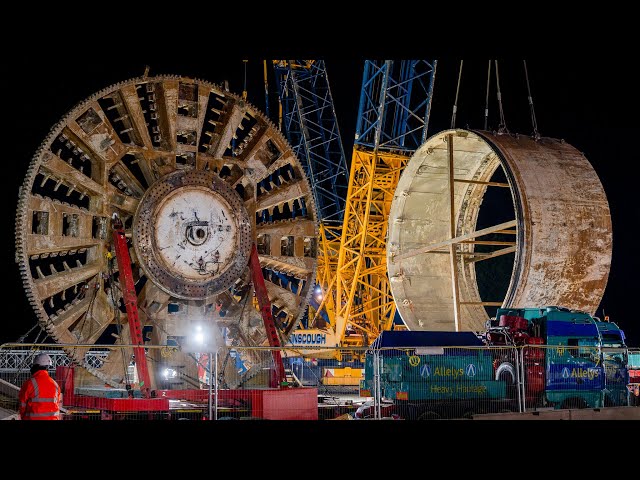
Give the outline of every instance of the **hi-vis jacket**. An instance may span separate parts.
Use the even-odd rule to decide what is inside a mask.
[[[46,370],[39,370],[33,374],[31,378],[24,383],[19,393],[19,412],[21,420],[60,420],[60,407],[62,404],[62,395],[58,384],[51,378]]]

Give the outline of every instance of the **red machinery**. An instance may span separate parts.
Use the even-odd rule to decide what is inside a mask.
[[[150,378],[144,348],[144,344],[137,306],[137,299],[126,238],[122,223],[118,217],[114,216],[112,229],[115,252],[120,274],[119,279],[128,318],[132,344],[141,346],[134,348],[135,359],[140,388],[144,398],[150,398]],[[270,347],[280,347],[281,345],[271,310],[271,305],[260,266],[257,249],[254,242],[249,262],[256,296],[267,334]],[[274,349],[272,353],[275,367],[270,383],[271,388],[278,388],[285,377],[285,371],[280,352]]]
[[[67,380],[62,384],[65,395],[65,403],[91,410],[101,411],[102,419],[114,418],[107,412],[116,411],[121,413],[144,412],[155,417],[169,411],[169,398],[183,398],[198,402],[206,401],[208,395],[207,391],[169,390],[154,391],[152,396],[150,377],[145,353],[143,336],[137,308],[137,299],[126,238],[122,223],[118,217],[114,217],[112,229],[115,253],[119,271],[119,280],[127,313],[132,343],[134,347],[135,360],[140,389],[144,399],[107,399],[95,397],[81,397],[74,394],[72,367],[59,367],[59,377]],[[267,418],[282,418],[283,412],[282,405],[297,405],[293,414],[287,414],[299,419],[317,419],[316,394],[312,389],[303,389],[297,392],[291,391],[291,395],[281,392],[284,397],[273,391],[231,390],[219,392],[222,401],[236,401],[251,406],[251,415]],[[271,305],[260,266],[257,249],[254,243],[249,262],[257,300],[271,347],[277,347],[281,345],[271,310]],[[279,388],[285,377],[285,373],[280,350],[273,349],[272,353],[275,367],[269,383],[272,388]]]
[[[281,346],[271,309],[271,304],[268,297],[268,293],[265,285],[258,256],[257,248],[254,242],[252,249],[249,262],[255,292],[256,296],[267,334],[270,347],[279,347]],[[271,377],[270,382],[271,388],[278,388],[285,377],[285,372],[280,351],[274,348],[272,352],[274,363],[274,373]]]
[[[134,347],[135,359],[140,388],[144,398],[150,398],[151,394],[150,387],[151,383],[144,348],[144,344],[137,306],[137,299],[126,238],[122,223],[118,217],[114,216],[112,229],[115,252],[120,274],[119,279],[128,318],[132,343],[140,347]],[[257,248],[254,242],[251,253],[249,262],[256,296],[267,334],[270,347],[280,347],[281,345],[273,317],[267,291],[259,262]],[[279,350],[273,349],[272,354],[275,368],[270,380],[270,386],[277,389],[285,377],[285,370]]]
[[[120,285],[127,314],[131,340],[132,344],[137,345],[134,349],[135,361],[139,382],[141,392],[144,398],[150,398],[151,394],[150,387],[151,383],[147,364],[141,325],[140,324],[137,305],[137,299],[126,238],[122,223],[118,217],[114,215],[112,225],[112,230],[116,259],[118,263]]]

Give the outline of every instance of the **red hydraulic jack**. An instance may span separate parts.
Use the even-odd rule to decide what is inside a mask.
[[[151,392],[150,387],[151,383],[145,353],[143,336],[138,313],[137,302],[137,298],[129,254],[123,225],[120,219],[115,215],[112,222],[112,229],[116,260],[118,261],[119,279],[127,314],[130,331],[131,343],[137,345],[134,349],[135,361],[139,382],[140,390],[144,398],[151,398]]]
[[[285,372],[280,350],[276,349],[281,345],[272,313],[271,306],[264,280],[260,264],[256,245],[254,243],[252,249],[249,262],[255,292],[258,303],[265,327],[269,344],[273,348],[272,353],[275,369],[270,379],[270,386],[278,389],[285,378]]]

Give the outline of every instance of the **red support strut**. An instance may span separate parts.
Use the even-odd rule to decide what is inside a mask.
[[[134,347],[135,362],[139,381],[140,390],[144,398],[150,398],[151,394],[150,388],[151,384],[146,358],[142,330],[139,319],[137,304],[137,295],[135,291],[135,287],[128,248],[122,222],[116,217],[113,221],[112,230],[116,259],[118,263],[119,279],[127,314],[131,340],[132,344],[141,346]]]
[[[279,347],[281,346],[276,327],[272,314],[271,306],[264,280],[256,246],[254,242],[252,249],[249,262],[255,293],[264,323],[270,347]],[[279,388],[282,382],[285,378],[285,372],[280,350],[273,348],[272,353],[275,369],[274,375],[271,376],[271,388]]]

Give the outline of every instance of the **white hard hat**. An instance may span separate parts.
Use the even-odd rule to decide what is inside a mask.
[[[51,358],[48,354],[42,353],[40,354],[39,354],[34,358],[33,365],[46,366],[51,366],[52,364],[52,360]]]

